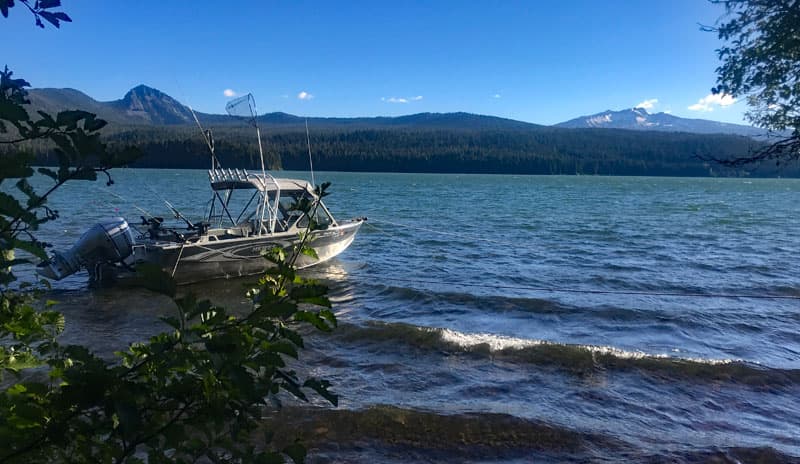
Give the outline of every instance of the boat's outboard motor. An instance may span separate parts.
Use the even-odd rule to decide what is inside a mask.
[[[52,257],[47,261],[40,264],[37,271],[40,275],[51,279],[59,280],[76,272],[82,267],[90,269],[99,264],[118,263],[130,256],[133,250],[134,238],[127,222],[124,218],[118,217],[96,224],[87,230],[70,250],[65,252],[54,252]]]

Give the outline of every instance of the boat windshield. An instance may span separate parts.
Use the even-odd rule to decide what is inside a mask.
[[[279,221],[285,230],[295,225],[299,228],[304,228],[308,226],[308,216],[298,209],[298,205],[304,198],[310,201],[314,200],[313,196],[308,192],[304,190],[292,190],[288,191],[281,191],[279,203]],[[333,219],[325,208],[320,204],[315,210],[313,214],[316,226],[316,228],[326,228],[333,223]],[[273,193],[271,193],[271,201],[274,201]]]
[[[208,216],[209,223],[214,227],[249,227],[253,231],[261,230],[265,231],[274,226],[274,232],[285,232],[293,227],[302,228],[308,227],[308,217],[299,209],[299,205],[304,199],[313,204],[315,197],[308,190],[299,188],[277,190],[271,190],[264,192],[257,190],[250,191],[237,189],[215,191],[211,204],[211,210]],[[313,211],[315,228],[324,229],[336,222],[321,202]],[[265,192],[267,203],[263,216],[261,212]],[[263,217],[264,224],[259,228],[258,221]],[[276,209],[276,194],[279,196]]]

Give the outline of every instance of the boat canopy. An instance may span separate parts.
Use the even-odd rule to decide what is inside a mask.
[[[268,173],[258,174],[238,169],[211,169],[208,173],[213,194],[207,216],[207,222],[214,227],[247,228],[252,235],[261,235],[288,231],[292,226],[303,227],[303,220],[308,220],[302,212],[296,208],[297,202],[304,198],[318,203],[314,218],[318,225],[336,224],[331,214],[317,196],[312,185],[304,180],[281,178],[276,178]],[[235,190],[250,191],[242,198],[235,194]]]
[[[281,178],[277,179],[268,174],[265,176],[238,169],[215,169],[208,171],[209,178],[212,190],[217,191],[223,190],[246,189],[254,189],[261,192],[270,191],[276,191],[305,190],[311,193],[315,192],[310,183],[304,180]]]

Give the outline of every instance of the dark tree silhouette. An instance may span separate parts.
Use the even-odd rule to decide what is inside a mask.
[[[722,63],[717,69],[717,85],[712,89],[714,93],[746,98],[750,108],[745,117],[755,125],[773,131],[774,135],[770,144],[745,156],[714,160],[729,166],[739,166],[773,159],[778,164],[800,159],[800,0],[709,0],[715,4],[724,5],[725,13],[713,27],[704,26],[704,30],[716,32],[723,45],[716,51]]]

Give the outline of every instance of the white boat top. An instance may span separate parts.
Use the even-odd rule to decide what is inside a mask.
[[[308,181],[304,180],[285,178],[276,178],[267,173],[266,175],[259,174],[240,169],[214,169],[208,171],[209,179],[212,190],[216,191],[225,190],[254,189],[263,192],[286,190],[305,190],[312,193],[314,192],[313,186]]]

